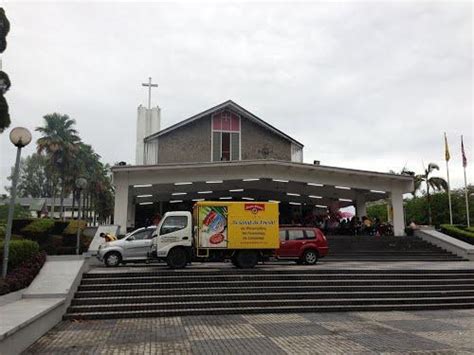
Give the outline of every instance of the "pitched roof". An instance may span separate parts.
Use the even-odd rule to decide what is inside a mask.
[[[205,117],[214,112],[218,111],[222,109],[229,108],[240,114],[250,120],[273,132],[274,133],[302,148],[304,145],[286,134],[258,117],[245,109],[231,100],[229,100],[202,112],[160,131],[149,136],[145,138],[145,142],[166,134],[177,129],[195,121]]]

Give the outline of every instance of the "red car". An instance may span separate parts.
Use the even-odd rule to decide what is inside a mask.
[[[328,246],[326,238],[320,229],[311,227],[292,227],[280,226],[280,248],[277,250],[276,255],[278,259],[285,259],[296,260],[299,265],[303,263],[311,265],[315,264],[319,258],[326,256],[328,253]]]

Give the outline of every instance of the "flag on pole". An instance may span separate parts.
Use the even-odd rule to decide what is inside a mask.
[[[464,147],[463,141],[463,137],[461,134],[461,145],[462,157],[463,167],[466,168],[467,166],[467,160]]]
[[[461,135],[461,146],[464,175],[465,190],[465,194],[466,214],[467,226],[470,227],[469,203],[469,199],[468,194],[469,194],[468,189],[467,179],[466,172],[467,162],[467,158],[465,152],[463,141],[463,135]]]
[[[448,144],[446,133],[444,133],[445,143],[445,160],[448,161],[450,160],[450,154]]]

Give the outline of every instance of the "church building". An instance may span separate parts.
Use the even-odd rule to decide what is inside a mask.
[[[128,229],[144,225],[156,213],[162,214],[170,210],[189,210],[196,201],[207,200],[247,200],[274,201],[280,203],[280,220],[285,223],[291,222],[294,215],[301,215],[305,211],[317,214],[349,206],[355,206],[357,216],[365,216],[367,202],[385,199],[390,201],[390,215],[396,236],[404,234],[403,194],[413,191],[413,178],[409,176],[320,165],[317,161],[312,164],[303,163],[303,144],[271,124],[271,118],[265,121],[233,101],[229,100],[161,130],[161,109],[138,107],[136,154],[136,165],[113,166],[113,178],[116,189],[114,219],[123,234]]]

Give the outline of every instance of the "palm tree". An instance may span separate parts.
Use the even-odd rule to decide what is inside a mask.
[[[423,183],[426,184],[426,190],[428,206],[428,216],[429,224],[432,225],[431,197],[430,192],[430,188],[434,191],[448,190],[448,184],[444,178],[438,177],[430,176],[435,170],[439,170],[439,166],[434,163],[429,163],[423,174],[415,175],[414,184],[414,189],[413,194],[420,190]]]
[[[45,125],[41,127],[35,129],[43,135],[37,141],[37,149],[38,153],[45,153],[49,156],[52,170],[56,172],[56,176],[61,180],[60,215],[64,220],[64,197],[67,190],[71,185],[71,168],[77,152],[80,139],[77,131],[74,127],[76,122],[67,115],[63,115],[58,113],[44,115]],[[54,211],[55,189],[53,189],[53,200],[51,208],[54,218]],[[51,182],[55,184],[56,180]]]

